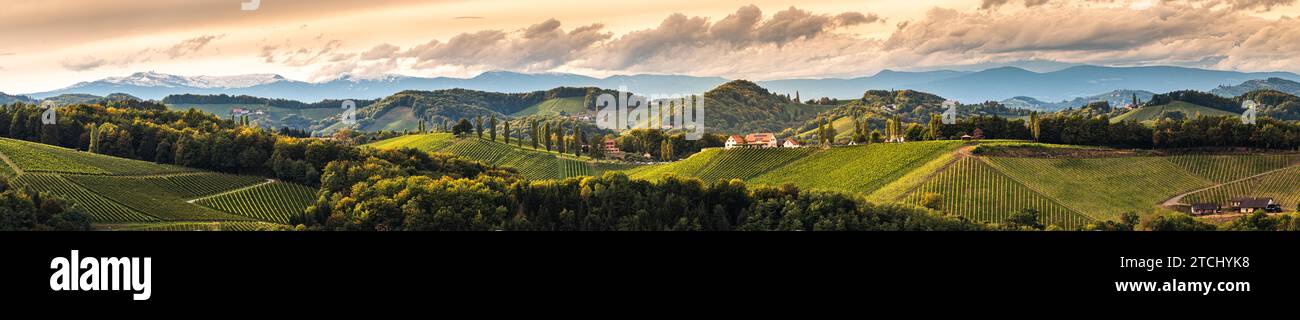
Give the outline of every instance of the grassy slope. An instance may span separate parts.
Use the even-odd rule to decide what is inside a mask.
[[[586,113],[586,108],[584,104],[584,97],[570,97],[566,98],[559,98],[547,100],[528,107],[512,114],[511,117],[522,117],[534,115],[558,115],[562,112],[568,115],[577,115]]]
[[[373,131],[386,130],[390,131],[417,130],[418,126],[419,120],[415,115],[412,108],[408,107],[396,107],[384,112],[384,114],[376,118],[372,122],[360,130],[363,131]]]
[[[430,134],[408,135],[375,142],[366,146],[384,149],[404,147],[410,147],[432,152],[445,152],[480,161],[492,165],[517,168],[525,177],[532,179],[556,179],[580,176],[598,175],[605,171],[626,169],[627,166],[601,162],[596,162],[586,158],[577,158],[572,155],[533,149],[484,139],[472,138],[456,138],[446,133],[434,133]]]
[[[836,130],[836,140],[847,140],[852,138],[853,128],[853,119],[850,117],[840,117],[830,122]],[[817,129],[812,129],[807,131],[797,134],[798,137],[806,139],[816,139]]]
[[[17,186],[28,187],[62,196],[90,215],[95,223],[153,223],[165,221],[251,221],[257,212],[224,212],[189,203],[187,201],[257,184],[265,180],[258,177],[232,175],[200,171],[195,169],[113,157],[18,140],[0,139],[0,154],[6,155],[17,169],[6,163],[0,163],[6,169],[1,171]]]
[[[1181,111],[1188,117],[1194,117],[1198,112],[1202,115],[1207,116],[1237,116],[1238,114],[1211,108],[1181,101],[1174,101],[1173,103],[1157,106],[1149,106],[1133,110],[1111,119],[1112,122],[1119,122],[1129,120],[1133,120],[1139,122],[1157,120],[1165,111]]]

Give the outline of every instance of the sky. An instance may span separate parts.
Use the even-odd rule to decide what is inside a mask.
[[[883,70],[975,69],[1007,65],[1048,66],[1078,64],[1117,66],[1172,65],[1224,70],[1300,72],[1300,0],[1031,0],[705,1],[695,0],[557,1],[535,0],[260,0],[256,10],[243,10],[240,0],[143,0],[121,1],[67,0],[6,0],[0,13],[0,93],[27,93],[53,90],[81,82],[147,71],[188,76],[276,73],[295,80],[321,82],[344,76],[371,78],[389,75],[471,77],[485,71],[566,72],[600,77],[619,74],[677,74],[758,80],[868,76]]]

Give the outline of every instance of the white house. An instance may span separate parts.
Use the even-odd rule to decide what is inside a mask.
[[[787,138],[783,143],[783,147],[788,148],[798,148],[802,147],[802,145],[796,141],[791,138]]]
[[[732,148],[745,146],[746,144],[745,138],[738,135],[732,135],[724,142],[724,149],[732,149]]]

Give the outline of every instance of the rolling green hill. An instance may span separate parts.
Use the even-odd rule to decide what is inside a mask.
[[[551,99],[535,104],[511,114],[512,117],[521,117],[535,115],[577,115],[587,113],[587,108],[585,104],[584,97],[566,97],[564,98],[557,98]]]
[[[1251,180],[1227,185],[1220,190],[1203,192],[1205,199],[1225,199],[1230,196],[1273,196],[1291,209],[1300,199],[1294,176],[1296,166],[1300,164],[1300,154],[1255,154],[1155,156],[1102,148],[1081,149],[1062,145],[1038,145],[1067,153],[1079,150],[1076,156],[1030,157],[1013,153],[994,153],[990,156],[970,154],[975,146],[953,141],[869,145],[820,149],[708,149],[682,161],[640,167],[624,171],[634,178],[656,179],[670,175],[696,177],[709,181],[739,179],[752,184],[775,185],[792,184],[801,188],[859,193],[876,202],[898,202],[920,205],[929,193],[938,197],[937,210],[985,222],[998,222],[1023,209],[1036,209],[1047,223],[1067,228],[1076,228],[1096,221],[1117,220],[1124,212],[1147,213],[1175,195],[1284,168],[1291,168]],[[1021,142],[984,141],[973,143],[997,148],[1023,148],[1037,144]]]
[[[433,152],[443,152],[461,156],[491,165],[516,168],[525,177],[531,179],[558,179],[572,177],[598,175],[605,171],[627,169],[630,165],[593,161],[587,158],[578,158],[571,155],[516,146],[474,137],[457,138],[447,133],[433,133],[431,134],[408,135],[371,143],[366,146],[384,149],[407,147]]]
[[[1203,106],[1181,101],[1174,101],[1171,103],[1162,105],[1146,106],[1133,110],[1111,119],[1112,123],[1130,120],[1141,122],[1158,120],[1163,115],[1168,112],[1179,112],[1183,113],[1185,117],[1190,118],[1195,117],[1198,113],[1204,116],[1238,116],[1238,114],[1208,107]]]
[[[835,107],[833,106],[810,105],[795,103],[788,100],[783,96],[772,93],[752,82],[743,80],[736,80],[724,84],[704,93],[705,108],[709,113],[704,119],[706,126],[710,131],[726,133],[777,132],[807,121],[818,113]]]
[[[25,141],[0,138],[0,171],[15,186],[58,195],[90,215],[93,223],[106,229],[116,229],[112,225],[128,224],[133,229],[148,230],[155,226],[167,229],[179,223],[198,223],[208,229],[261,229],[260,223],[287,223],[290,216],[301,213],[314,198],[314,189],[277,182],[268,184],[264,178],[225,174],[101,155]],[[247,222],[242,224],[226,224],[226,222]],[[177,227],[184,231],[190,227]],[[204,200],[203,205],[195,203]]]
[[[1225,199],[1230,196],[1271,196],[1279,198],[1285,206],[1295,206],[1295,192],[1279,192],[1295,185],[1295,181],[1287,181],[1284,174],[1300,165],[1300,154],[1278,154],[1244,155],[1210,155],[1082,157],[1037,158],[1002,156],[973,156],[959,155],[955,163],[941,168],[906,197],[906,201],[919,205],[925,192],[942,196],[941,210],[983,221],[996,222],[1021,209],[1035,209],[1044,215],[1048,222],[1067,227],[1075,227],[1092,221],[1115,220],[1124,212],[1146,213],[1175,195],[1279,169],[1292,168],[1257,179],[1262,187],[1255,188],[1247,182],[1229,185],[1230,189],[1204,193],[1206,198]]]
[[[740,179],[750,183],[772,185],[793,184],[802,188],[854,192],[866,195],[882,188],[936,158],[954,151],[962,143],[953,141],[936,141],[899,144],[876,144],[826,149],[810,148],[788,149],[784,148],[762,149],[708,149],[682,161],[639,168],[629,171],[632,178],[655,179],[670,175],[697,177],[710,181],[721,179]]]

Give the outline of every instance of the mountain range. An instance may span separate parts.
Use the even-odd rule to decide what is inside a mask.
[[[159,99],[172,94],[225,94],[287,99],[311,102],[329,99],[378,99],[407,90],[433,90],[457,88],[495,92],[530,92],[562,87],[597,87],[609,89],[624,87],[639,93],[693,94],[705,92],[731,80],[719,77],[701,77],[677,75],[623,75],[600,78],[564,73],[543,73],[529,74],[494,70],[471,78],[436,77],[432,78],[391,75],[375,78],[359,78],[346,75],[334,80],[316,83],[304,82],[269,74],[230,76],[202,76],[190,77],[147,72],[80,83],[56,90],[25,95],[37,99],[73,93],[103,95],[120,92],[147,99]],[[910,89],[929,92],[964,102],[996,101],[1018,97],[1029,97],[1042,101],[1060,101],[1091,96],[1117,90],[1140,90],[1150,92],[1164,92],[1189,89],[1206,91],[1248,81],[1274,78],[1300,82],[1300,75],[1288,72],[1267,72],[1251,73],[1178,67],[1109,67],[1081,65],[1048,72],[1035,72],[1015,67],[1003,67],[977,71],[954,71],[948,70],[913,72],[885,70],[871,76],[846,79],[781,79],[755,82],[774,93],[796,95],[806,100],[820,97],[859,98],[869,89]]]
[[[1118,107],[1133,104],[1135,95],[1139,101],[1148,101],[1156,94],[1152,92],[1143,90],[1115,90],[1109,92],[1088,96],[1074,98],[1057,102],[1050,102],[1042,101],[1032,97],[1020,96],[1007,99],[1000,101],[1000,103],[1010,108],[1015,108],[1036,110],[1043,111],[1052,111],[1070,108],[1080,108],[1093,102],[1102,101],[1108,102],[1111,106]]]
[[[1228,86],[1221,86],[1209,92],[1224,97],[1235,97],[1253,91],[1264,89],[1274,90],[1293,95],[1300,95],[1300,82],[1293,81],[1280,78],[1270,78],[1259,80],[1250,80],[1238,85]]]

